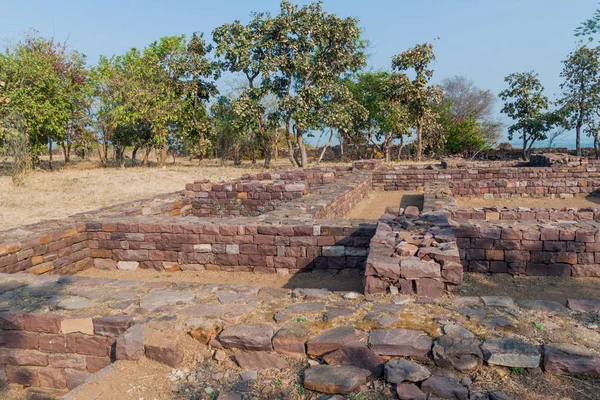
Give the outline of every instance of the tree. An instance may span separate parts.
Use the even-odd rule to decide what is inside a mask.
[[[566,119],[566,129],[575,129],[576,137],[576,152],[577,156],[581,156],[581,131],[585,121],[591,118],[600,101],[600,48],[589,48],[586,46],[581,46],[574,52],[570,53],[567,59],[563,61],[564,67],[560,75],[564,80],[560,87],[563,91],[562,97],[559,99],[558,103],[561,107]]]
[[[4,115],[9,112],[22,118],[22,126],[29,140],[31,156],[37,160],[41,151],[48,145],[50,160],[50,168],[52,168],[52,143],[69,140],[69,133],[73,133],[73,129],[79,116],[87,74],[84,55],[71,50],[67,44],[34,36],[30,34],[22,41],[8,47],[4,53],[0,54],[0,81],[4,82],[4,92],[8,102],[3,109]]]
[[[473,82],[464,76],[456,76],[444,79],[441,86],[444,92],[444,102],[449,102],[450,112],[454,117],[463,121],[472,120],[478,125],[478,136],[482,137],[488,145],[493,146],[501,136],[502,124],[495,119],[494,105],[497,100],[496,96],[489,90],[483,90],[475,86]]]
[[[429,64],[436,60],[432,44],[426,43],[418,45],[411,49],[405,51],[393,58],[392,63],[393,69],[403,72],[413,70],[415,75],[414,79],[410,80],[407,86],[407,106],[417,134],[417,160],[421,162],[423,154],[424,132],[431,132],[438,127],[438,118],[435,106],[441,102],[443,94],[442,89],[436,85],[428,85],[434,71],[429,68]]]
[[[515,132],[519,132],[523,141],[522,150],[522,156],[523,160],[528,160],[533,144],[538,140],[543,140],[547,138],[547,133],[561,121],[557,113],[548,112],[549,102],[548,98],[542,93],[544,89],[535,72],[516,73],[510,74],[504,79],[508,84],[508,88],[500,93],[499,96],[505,103],[501,111],[517,122],[508,128],[509,138],[511,141]]]
[[[575,36],[579,37],[580,36],[590,36],[599,32],[600,30],[600,9],[597,9],[594,13],[592,17],[581,23],[579,27],[575,31]]]
[[[246,120],[245,128],[250,135],[254,135],[265,152],[264,168],[269,168],[276,142],[273,133],[276,129],[277,121],[275,111],[264,106],[271,92],[267,78],[274,69],[273,48],[275,44],[272,37],[272,27],[275,20],[267,14],[255,13],[248,24],[244,25],[239,21],[217,27],[213,33],[213,38],[216,44],[216,54],[222,59],[221,63],[223,68],[230,72],[242,74],[246,81],[236,99],[232,101],[231,110],[238,115],[238,120]]]
[[[366,115],[355,112],[355,130],[363,134],[367,140],[379,147],[384,154],[386,162],[391,161],[391,143],[398,138],[402,139],[404,135],[410,134],[409,127],[409,117],[406,105],[406,94],[405,90],[408,83],[407,75],[385,71],[374,71],[372,72],[362,72],[357,74],[355,81],[348,81],[348,85],[353,93],[355,99],[366,111]]]
[[[273,52],[275,68],[268,78],[268,83],[279,99],[280,118],[284,122],[290,157],[293,164],[306,167],[308,162],[304,137],[327,120],[323,114],[328,109],[327,105],[336,99],[336,92],[339,88],[339,80],[344,74],[356,71],[365,64],[364,44],[357,20],[353,18],[342,18],[322,11],[322,3],[313,3],[300,7],[283,0],[280,14],[274,18],[270,34],[274,43]],[[294,147],[299,148],[300,160],[294,159]]]

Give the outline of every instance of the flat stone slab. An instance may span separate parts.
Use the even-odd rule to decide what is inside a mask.
[[[594,300],[572,299],[567,299],[567,307],[572,310],[575,311],[589,312],[592,311],[596,312],[600,312],[600,300]]]
[[[253,304],[259,302],[259,298],[255,296],[239,293],[220,291],[216,293],[217,300],[223,304],[238,303]]]
[[[322,312],[325,310],[325,303],[321,302],[307,302],[303,303],[299,303],[293,304],[287,307],[284,312],[290,313],[294,313],[298,314],[301,313],[308,314]]]
[[[275,354],[262,351],[257,352],[235,353],[235,359],[240,367],[247,370],[260,370],[277,369],[279,370],[288,368],[289,366],[286,362],[282,360]]]
[[[245,350],[250,351],[268,351],[272,350],[271,340],[273,336],[273,327],[268,324],[240,324],[231,326],[223,330],[219,336],[218,339],[224,348]]]
[[[217,318],[221,316],[224,307],[219,304],[211,304],[207,303],[205,304],[198,304],[185,307],[179,311],[179,314],[189,316],[198,317]]]
[[[84,309],[95,307],[96,303],[93,301],[84,297],[71,296],[57,299],[56,304],[57,309],[71,310]]]
[[[535,368],[539,366],[541,355],[537,347],[517,339],[507,338],[509,339],[489,339],[485,341],[481,347],[485,361],[491,364],[509,367],[530,368]]]
[[[547,373],[565,375],[589,375],[600,376],[600,354],[594,352],[586,348],[564,343],[555,343],[553,344],[547,344],[543,346],[544,354],[543,368]]]
[[[427,395],[421,391],[417,385],[413,384],[401,384],[396,387],[396,392],[400,400],[427,400]]]
[[[357,389],[360,385],[365,384],[371,372],[368,370],[353,366],[329,365],[319,365],[304,370],[304,386],[308,389],[327,394],[347,394],[352,392]]]
[[[355,309],[340,307],[327,307],[327,311],[323,317],[324,322],[325,321],[330,321],[336,318],[348,316],[353,315],[356,311]]]
[[[366,332],[358,331],[352,326],[341,326],[326,331],[311,339],[307,343],[307,351],[310,356],[320,356],[339,349],[344,346],[356,343],[364,342],[367,336]]]
[[[468,389],[448,377],[435,376],[428,379],[422,383],[421,388],[422,391],[427,394],[431,394],[439,397],[445,399],[467,400],[469,393]]]
[[[305,300],[312,300],[325,299],[333,293],[331,291],[323,289],[304,289],[300,288],[292,290],[292,297],[301,298]]]
[[[435,363],[442,368],[454,368],[461,371],[471,370],[482,364],[483,355],[479,345],[479,341],[473,333],[458,325],[447,325],[443,328],[445,334],[437,338],[434,343],[432,351]]]
[[[415,330],[399,329],[378,329],[370,331],[369,339],[369,343],[372,350],[379,355],[388,356],[397,356],[412,357],[418,359],[426,359],[432,347],[432,339],[424,332]]]
[[[306,341],[309,334],[309,331],[305,324],[300,323],[296,323],[284,327],[277,331],[272,340],[273,347],[276,352],[290,357],[299,358],[304,358],[306,354]]]
[[[192,301],[194,298],[194,294],[190,292],[181,291],[163,290],[154,290],[140,300],[140,307],[146,309],[152,310],[166,305],[173,305],[179,303],[186,303]]]
[[[526,309],[547,312],[560,313],[564,313],[569,311],[563,304],[553,301],[541,300],[520,300],[515,303],[520,307]]]
[[[416,363],[406,360],[390,360],[385,366],[385,380],[390,383],[399,384],[406,381],[413,382],[418,382],[423,381],[430,377],[431,375],[430,371],[426,368]]]
[[[351,365],[369,370],[374,376],[381,376],[383,372],[383,364],[377,355],[369,348],[363,344],[355,345],[346,346],[324,356],[324,360],[330,365]]]
[[[513,299],[508,296],[482,296],[481,298],[485,305],[489,307],[500,307],[512,309],[516,307]]]

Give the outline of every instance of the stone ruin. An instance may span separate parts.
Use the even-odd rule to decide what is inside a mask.
[[[461,318],[475,319],[490,329],[511,323],[496,311],[534,310],[552,314],[600,312],[600,301],[571,299],[567,306],[550,302],[515,304],[511,298],[457,298],[464,271],[539,276],[600,277],[600,209],[525,209],[490,208],[462,210],[456,206],[455,197],[571,197],[592,195],[600,186],[598,162],[557,155],[533,156],[530,164],[447,160],[440,166],[404,165],[389,167],[376,160],[357,161],[350,167],[287,170],[245,175],[235,181],[213,183],[202,180],[187,185],[185,191],[10,230],[0,234],[0,386],[23,387],[45,394],[75,396],[95,375],[116,360],[139,360],[143,355],[177,369],[185,355],[171,336],[152,325],[166,319],[201,343],[232,354],[241,369],[287,368],[283,357],[310,358],[313,366],[302,373],[305,388],[325,393],[350,393],[381,376],[396,389],[399,398],[426,398],[424,393],[446,398],[467,398],[477,392],[407,360],[388,359],[407,356],[415,361],[433,360],[437,367],[468,371],[485,363],[516,368],[544,368],[547,372],[563,374],[600,374],[600,356],[594,350],[562,343],[531,344],[514,338],[480,339],[459,324]],[[89,268],[128,270],[247,272],[289,274],[317,272],[327,279],[344,279],[340,271],[364,275],[364,293],[333,293],[324,289],[273,289],[230,285],[151,283],[77,277],[73,274]],[[424,208],[390,206],[379,220],[344,220],[344,216],[372,190],[422,190]],[[441,297],[453,299],[444,309],[461,315],[442,324],[437,335],[403,322],[397,316],[414,308],[418,314]],[[313,314],[329,322],[340,318],[348,323],[317,334],[300,327],[294,317]],[[269,321],[247,322],[259,305],[278,301],[280,309]],[[480,398],[503,398],[484,392]]]

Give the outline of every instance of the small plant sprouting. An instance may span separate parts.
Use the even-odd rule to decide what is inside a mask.
[[[274,384],[275,388],[281,388],[281,387],[283,384],[282,380],[278,378],[276,380],[275,378]]]
[[[212,391],[209,395],[211,400],[216,400],[219,395],[219,392],[217,391]]]
[[[541,323],[536,322],[532,324],[534,325],[533,326],[536,330],[541,331],[543,330],[543,327]]]
[[[305,392],[305,387],[302,385],[298,385],[297,388],[297,392],[299,395],[303,395]]]
[[[446,307],[452,304],[448,302],[440,302],[439,305],[441,307]]]
[[[511,372],[521,375],[523,375],[525,374],[525,370],[523,368],[519,367],[511,367],[509,368]]]
[[[299,317],[295,320],[298,322],[304,323],[307,322],[307,319],[303,317]]]

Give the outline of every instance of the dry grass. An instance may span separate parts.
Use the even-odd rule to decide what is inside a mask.
[[[13,185],[7,169],[0,167],[0,231],[45,220],[64,218],[70,215],[138,199],[149,198],[159,194],[175,192],[185,189],[185,184],[200,179],[205,178],[215,181],[222,179],[233,179],[250,172],[258,172],[263,170],[260,161],[255,166],[248,162],[239,167],[234,167],[231,162],[222,167],[218,161],[206,161],[202,167],[196,162],[192,163],[179,159],[176,165],[168,165],[165,169],[138,167],[122,169],[116,168],[100,168],[96,162],[83,162],[51,172],[44,170],[34,171],[27,178],[23,187],[17,187]],[[288,160],[280,160],[274,167],[289,166]]]

